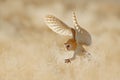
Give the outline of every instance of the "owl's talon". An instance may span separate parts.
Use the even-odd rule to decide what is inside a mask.
[[[65,63],[71,63],[70,59],[65,59]]]

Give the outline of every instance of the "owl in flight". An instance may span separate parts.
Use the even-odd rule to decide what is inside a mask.
[[[72,38],[70,39],[66,42],[64,43],[65,47],[68,51],[74,51],[73,57],[68,59],[65,59],[65,63],[69,63],[70,62],[76,58],[76,55],[83,56],[81,55],[86,55],[87,51],[84,49],[83,45],[89,46],[90,44],[91,46],[91,42],[92,42],[90,33],[88,32],[78,24],[75,13],[73,10],[73,19],[74,27],[72,28],[66,25],[66,24],[56,17],[52,15],[47,15],[45,18],[45,22],[50,29],[55,32],[61,35],[68,36],[69,36]]]

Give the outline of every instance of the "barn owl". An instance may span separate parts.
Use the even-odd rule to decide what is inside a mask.
[[[69,36],[72,38],[70,39],[65,43],[64,42],[65,48],[69,51],[74,51],[73,57],[71,58],[65,59],[65,63],[69,63],[70,62],[76,58],[76,55],[84,55],[88,52],[84,49],[83,45],[89,46],[89,44],[90,46],[92,42],[90,33],[83,28],[79,25],[76,18],[75,11],[73,11],[73,19],[74,27],[72,28],[67,25],[59,19],[56,17],[52,15],[47,15],[45,18],[45,22],[50,29],[55,32],[61,35],[68,36]]]

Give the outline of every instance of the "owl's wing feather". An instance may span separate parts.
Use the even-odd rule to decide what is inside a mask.
[[[45,17],[45,21],[49,28],[55,32],[61,35],[68,36],[73,36],[72,31],[71,33],[71,28],[69,27],[59,19],[54,16],[50,15],[49,15]]]
[[[87,46],[91,45],[92,41],[91,36],[89,32],[82,28],[78,25],[80,27],[76,32],[76,41],[81,44],[87,45]]]
[[[92,42],[91,36],[89,32],[83,28],[78,24],[77,18],[75,14],[75,11],[73,11],[72,15],[73,13],[73,19],[75,31],[76,32],[75,37],[77,44],[80,44],[78,43],[85,45],[90,45]]]

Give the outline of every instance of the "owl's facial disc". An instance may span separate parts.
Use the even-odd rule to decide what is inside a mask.
[[[69,51],[74,51],[76,48],[76,41],[73,39],[69,39],[65,44],[64,42],[65,48],[66,49]]]

